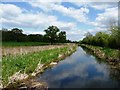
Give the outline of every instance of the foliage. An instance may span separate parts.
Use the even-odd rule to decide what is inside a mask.
[[[93,34],[87,33],[87,35],[81,42],[81,43],[86,44],[92,45],[105,47],[116,48],[120,48],[120,41],[119,43],[120,35],[120,29],[116,26],[110,30],[111,32],[112,33],[98,32],[94,35],[96,36],[91,35]]]
[[[4,27],[1,31],[0,29],[0,33],[2,33],[2,41],[4,41],[9,42],[7,41],[16,42],[40,42],[55,43],[64,43],[69,41],[67,40],[66,39],[66,32],[64,31],[60,31],[58,27],[56,26],[50,26],[45,30],[43,31],[45,31],[45,35],[37,34],[28,34],[30,35],[23,34],[23,30],[22,29],[14,28],[10,30],[9,30],[5,28]]]
[[[64,31],[59,32],[60,30],[55,26],[50,26],[45,30],[44,31],[46,32],[45,36],[47,40],[48,40],[52,43],[59,42],[66,42],[66,32]]]

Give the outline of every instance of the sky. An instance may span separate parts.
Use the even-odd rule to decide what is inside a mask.
[[[52,25],[57,26],[60,30],[61,31],[66,31],[67,37],[67,39],[72,40],[78,41],[83,39],[85,37],[85,33],[89,32],[93,34],[93,36],[96,32],[101,31],[107,31],[108,29],[108,25],[110,21],[111,20],[115,20],[117,23],[118,21],[118,5],[117,1],[119,0],[114,0],[113,2],[109,0],[101,0],[104,2],[98,2],[94,0],[90,0],[89,2],[85,0],[84,1],[84,2],[69,0],[70,1],[67,0],[63,2],[62,0],[51,0],[53,1],[48,0],[44,1],[38,0],[32,0],[34,1],[28,0],[16,0],[18,1],[12,0],[13,1],[7,0],[2,1],[0,4],[0,22],[1,28],[8,28],[9,30],[16,27],[22,29],[24,34],[45,34],[44,30],[48,28],[48,27]]]

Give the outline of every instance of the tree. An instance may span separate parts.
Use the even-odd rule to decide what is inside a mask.
[[[64,31],[62,31],[58,34],[59,42],[64,43],[66,42],[66,32]]]
[[[22,30],[17,28],[13,28],[11,31],[15,33],[23,34],[22,33],[23,31]]]
[[[60,31],[57,26],[49,26],[48,29],[44,30],[46,32],[45,36],[46,38],[47,39],[52,43],[58,42],[58,32]]]
[[[100,32],[96,33],[95,37],[96,41],[96,45],[101,46],[106,46],[107,47],[108,46],[109,34],[107,34],[103,32]]]
[[[84,35],[86,36],[83,40],[82,42],[86,44],[92,44],[92,40],[93,36],[90,32],[88,32]]]
[[[86,36],[82,41],[82,43],[93,45],[102,46],[106,46],[107,48],[108,44],[108,43],[110,35],[106,33],[102,32],[97,32],[95,36],[94,37],[91,33],[87,32],[89,33],[85,34]]]
[[[120,41],[119,43],[120,35],[120,26],[119,28],[118,23],[115,19],[111,18],[108,23],[108,30],[111,31],[111,34],[109,46],[113,48],[120,48]],[[114,43],[114,45],[111,44]]]
[[[31,34],[29,35],[28,36],[28,40],[32,42],[43,42],[43,35],[39,34]]]
[[[89,37],[94,36],[89,32],[88,32],[84,35],[87,37]]]

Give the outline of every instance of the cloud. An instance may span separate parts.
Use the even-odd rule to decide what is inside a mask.
[[[2,18],[12,19],[22,13],[22,10],[18,7],[14,5],[10,4],[0,4],[0,9],[1,7],[0,11],[0,15],[1,13]]]
[[[109,23],[110,20],[116,20],[114,21],[118,22],[118,7],[112,7],[114,8],[109,8],[105,9],[105,12],[98,14],[95,21],[93,22],[91,22],[89,23],[95,26],[102,27],[107,27]]]
[[[115,7],[119,6],[118,5],[117,2],[96,2],[92,1],[94,2],[71,2],[75,5],[80,7],[83,6],[90,8],[89,7],[93,8],[97,10],[104,10],[108,8]]]
[[[37,0],[35,1],[44,2],[62,2],[60,1],[69,2],[67,1],[74,2],[119,2],[119,0]],[[26,2],[31,1],[32,2],[36,0],[0,0],[3,2]]]
[[[67,17],[71,17],[80,22],[86,22],[87,20],[88,19],[86,14],[90,13],[89,12],[89,9],[84,7],[80,8],[81,9],[76,9],[72,7],[68,7],[68,8],[62,5],[61,6],[61,2],[57,3],[59,2],[41,2],[38,0],[37,1],[39,2],[28,2],[34,7],[38,7],[42,9],[42,10],[46,12],[54,10],[60,12],[64,15],[69,16]]]
[[[54,10],[58,11],[69,17],[71,17],[75,19],[80,22],[86,22],[87,20],[88,19],[86,14],[90,13],[89,12],[89,9],[85,8],[76,9],[71,7],[69,8],[63,7],[65,6],[55,5],[54,8]]]
[[[110,3],[105,3],[101,2],[103,3],[91,3],[90,7],[91,7],[98,10],[104,10],[108,8],[110,8],[116,6],[116,4],[112,3],[108,2]]]
[[[76,24],[72,22],[59,21],[56,16],[50,15],[40,12],[36,13],[32,13],[27,11],[27,13],[22,12],[24,11],[24,10],[20,8],[15,5],[11,4],[0,4],[0,8],[1,6],[2,8],[0,11],[1,13],[2,11],[2,17],[1,19],[3,27],[5,26],[6,27],[13,27],[32,28],[35,30],[36,29],[44,29],[51,25],[54,25],[58,26],[61,30],[70,30],[76,26]],[[11,9],[14,11],[9,10]],[[34,31],[33,32],[34,34]]]
[[[44,31],[43,30],[47,28],[47,27],[51,25],[55,25],[59,27],[60,29],[61,30],[66,31],[67,35],[67,38],[73,40],[79,40],[83,38],[85,33],[89,31],[90,32],[94,34],[98,31],[106,31],[107,29],[106,27],[108,22],[111,18],[117,20],[118,20],[118,8],[116,3],[114,3],[112,4],[107,2],[107,3],[103,2],[99,3],[95,2],[76,2],[72,1],[71,3],[77,5],[78,9],[73,6],[71,6],[67,7],[63,5],[62,1],[56,2],[54,1],[53,3],[52,1],[48,2],[37,0],[38,1],[33,1],[31,2],[27,1],[32,7],[32,8],[38,10],[33,12],[32,13],[32,9],[30,11],[25,8],[27,7],[18,7],[17,5],[13,4],[0,4],[0,14],[1,16],[0,21],[2,22],[2,26],[8,28],[18,27],[19,28],[23,28],[24,31],[25,29],[24,33],[42,33],[43,35]],[[61,16],[54,14],[53,16],[54,11],[56,11],[60,13],[64,16],[67,17],[72,18],[73,21],[69,22],[65,21],[67,20],[61,20],[59,17]],[[95,18],[95,20],[91,20],[91,18],[88,18],[88,15],[93,12],[94,13],[94,11],[92,11],[93,8],[97,10],[98,12],[95,12],[96,15],[97,13],[97,17],[93,17]],[[96,28],[89,28],[88,30],[87,26],[88,25],[94,26]],[[80,28],[81,23],[85,25],[86,25],[86,26],[82,27],[83,29]],[[101,13],[98,11],[102,11],[102,13]],[[38,8],[33,8],[36,7]]]

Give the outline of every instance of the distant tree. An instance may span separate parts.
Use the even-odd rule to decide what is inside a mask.
[[[108,46],[108,42],[110,35],[103,32],[100,32],[96,33],[95,37],[96,41],[96,45],[101,46]]]
[[[1,30],[0,29],[0,33],[2,33],[2,41],[8,41],[23,42],[29,41],[32,42],[41,42],[56,43],[62,43],[66,42],[66,32],[64,31],[58,32],[60,31],[58,27],[56,26],[50,26],[45,30],[43,30],[47,33],[45,35],[37,34],[28,34],[30,35],[23,34],[23,30],[18,28],[14,28],[10,30],[9,30],[5,28]]]
[[[86,36],[81,42],[82,43],[94,45],[101,46],[108,46],[109,41],[108,43],[110,35],[103,32],[97,32],[95,36],[94,37],[91,33],[87,33]]]
[[[60,31],[58,27],[56,26],[50,26],[45,30],[44,30],[46,34],[45,35],[46,39],[47,39],[52,43],[58,42],[58,32]]]
[[[108,23],[108,30],[111,31],[111,34],[109,46],[113,48],[119,48],[120,50],[120,41],[119,43],[120,35],[120,26],[119,28],[118,23],[115,19],[111,18]],[[114,46],[113,44],[114,42]]]
[[[39,34],[32,34],[28,35],[28,40],[32,42],[43,42],[44,41],[43,38],[44,38],[43,35]]]
[[[65,31],[61,31],[58,35],[59,40],[58,38],[59,42],[64,43],[66,42],[66,32]]]
[[[22,34],[23,30],[21,29],[15,28],[14,27],[11,31],[15,33],[19,33]]]
[[[84,35],[87,37],[89,37],[94,36],[89,32],[88,32]]]
[[[89,32],[88,31],[85,35],[86,37],[81,41],[86,44],[91,44],[92,42],[93,35]]]

